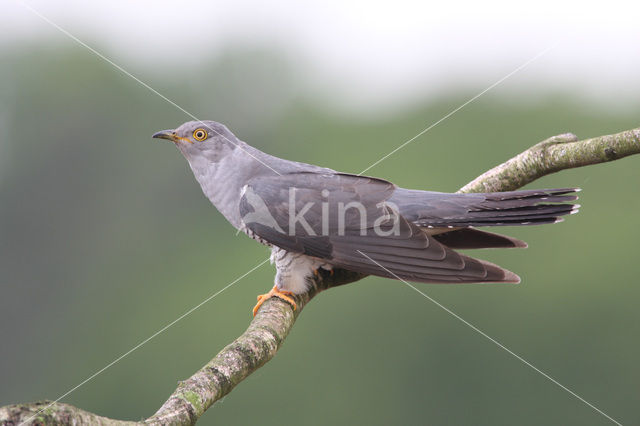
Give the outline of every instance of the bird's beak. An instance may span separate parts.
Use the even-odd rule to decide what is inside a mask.
[[[170,129],[166,130],[160,131],[153,134],[152,138],[166,139],[171,141],[176,142],[178,141],[178,137],[174,129]]]

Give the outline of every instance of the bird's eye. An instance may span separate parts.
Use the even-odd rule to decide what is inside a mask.
[[[205,129],[199,128],[193,132],[193,138],[198,141],[202,141],[206,139],[207,137],[207,133]]]

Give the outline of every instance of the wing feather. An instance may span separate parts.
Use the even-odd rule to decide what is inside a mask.
[[[268,243],[287,250],[321,258],[334,265],[358,272],[387,277],[426,282],[456,283],[473,282],[517,282],[518,276],[495,265],[459,254],[425,233],[420,227],[404,218],[400,212],[393,210],[389,202],[397,188],[392,183],[379,179],[342,174],[293,173],[281,176],[256,178],[250,181],[239,206],[241,217],[253,217],[268,216],[268,220],[261,222],[244,222],[244,226],[252,233]],[[343,208],[350,203],[361,205],[361,209],[343,210],[344,218],[340,221],[340,204]],[[256,211],[256,203],[250,202],[254,195],[261,199],[266,212]],[[294,219],[302,217],[304,224]],[[378,229],[386,231],[382,236]]]

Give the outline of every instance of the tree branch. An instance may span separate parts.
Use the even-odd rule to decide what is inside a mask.
[[[129,422],[110,419],[92,414],[67,404],[44,402],[11,405],[0,408],[0,421],[4,425],[17,425],[28,420],[31,424],[126,425],[142,424],[161,425],[167,424],[184,425],[194,424],[209,407],[226,395],[239,383],[275,356],[305,305],[320,291],[362,279],[367,275],[336,269],[331,273],[323,271],[313,281],[313,285],[307,293],[295,297],[299,309],[294,311],[289,304],[277,298],[270,299],[265,302],[245,332],[233,342],[220,351],[214,358],[187,380],[181,382],[175,391],[153,416],[141,422]],[[504,163],[488,171],[461,188],[458,192],[497,192],[515,190],[543,176],[566,169],[607,162],[640,153],[640,127],[616,134],[578,141],[576,136],[570,133],[552,137],[535,145]]]
[[[499,192],[515,190],[542,177],[562,170],[612,161],[640,152],[640,127],[619,133],[579,141],[573,133],[567,133],[549,138],[537,144],[502,164],[484,173],[462,188],[457,192]]]

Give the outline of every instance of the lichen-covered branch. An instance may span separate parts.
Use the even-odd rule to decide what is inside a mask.
[[[314,284],[307,293],[295,296],[297,309],[293,310],[289,304],[277,298],[271,298],[264,303],[245,332],[233,342],[220,351],[217,355],[202,368],[188,379],[180,383],[177,389],[154,415],[145,421],[149,424],[176,424],[185,425],[192,424],[216,401],[228,394],[235,386],[260,367],[273,358],[290,331],[296,319],[304,307],[316,294],[325,289],[349,283],[361,279],[364,275],[336,268],[332,273],[322,270],[314,280]]]
[[[175,391],[153,416],[141,422],[129,422],[114,420],[92,414],[67,404],[44,402],[11,405],[0,408],[0,422],[4,425],[18,425],[28,420],[29,424],[122,425],[144,424],[161,425],[193,425],[209,407],[226,395],[243,380],[275,356],[305,305],[320,291],[359,280],[366,276],[337,268],[331,273],[323,271],[314,280],[314,284],[308,292],[295,298],[299,309],[294,311],[288,303],[276,298],[269,299],[263,305],[245,332],[233,342],[220,351],[214,358],[188,379],[180,383]],[[640,152],[640,128],[615,134],[579,141],[574,134],[565,134],[553,137],[537,144],[513,158],[483,174],[462,188],[458,192],[495,192],[515,190],[541,177],[561,170],[611,161]]]
[[[34,425],[92,425],[115,426],[127,426],[136,425],[140,423],[126,421],[114,420],[94,414],[64,403],[47,401],[40,401],[40,402],[10,405],[11,406],[0,407],[0,424],[3,426]]]
[[[514,190],[546,175],[567,169],[612,161],[631,155],[640,153],[640,127],[619,133],[579,141],[575,135],[570,133],[555,136],[537,144],[502,164],[486,172],[459,190],[459,192],[498,192]]]

